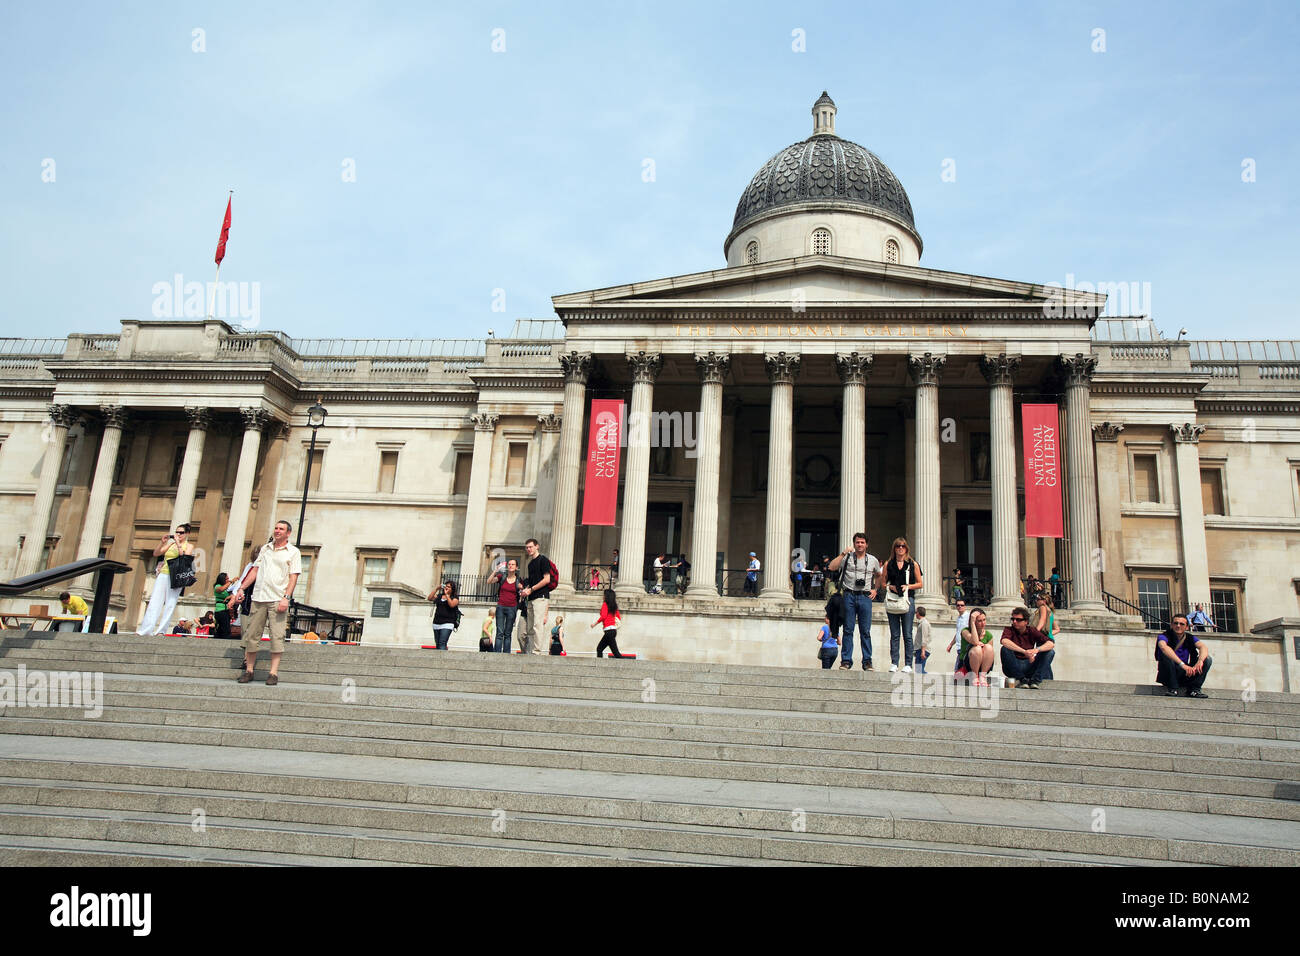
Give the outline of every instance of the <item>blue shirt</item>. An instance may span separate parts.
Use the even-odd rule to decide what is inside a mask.
[[[747,579],[752,581],[756,581],[756,572],[759,568],[759,563],[756,558],[749,561]]]
[[[824,623],[819,632],[821,640],[821,647],[824,649],[834,649],[838,648],[838,644],[832,635],[829,627]]]

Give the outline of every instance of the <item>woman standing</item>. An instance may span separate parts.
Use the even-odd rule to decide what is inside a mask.
[[[232,639],[230,627],[230,613],[228,605],[233,590],[229,583],[228,573],[222,572],[217,576],[214,586],[214,606],[215,636],[219,639]]]
[[[973,686],[989,686],[987,676],[991,671],[998,654],[992,642],[993,635],[986,630],[986,614],[982,609],[976,608],[971,611],[968,626],[961,631],[961,647],[958,659],[964,660],[966,669],[975,674]]]
[[[451,633],[455,630],[459,600],[455,582],[447,581],[428,595],[427,600],[436,601],[432,625],[435,638],[435,649],[446,650]]]
[[[152,554],[161,559],[156,568],[155,584],[145,615],[138,632],[143,635],[163,634],[184,588],[171,586],[168,562],[182,555],[193,555],[194,547],[188,540],[190,524],[179,524],[172,534],[164,535]]]
[[[496,578],[499,582],[496,611],[496,637],[495,652],[511,653],[512,636],[519,611],[520,595],[523,586],[518,577],[517,559],[508,559],[504,571],[498,572]]]
[[[891,556],[882,571],[887,587],[886,608],[891,638],[891,673],[898,671],[900,636],[904,642],[905,664],[902,672],[910,674],[913,653],[912,636],[915,611],[915,591],[923,586],[921,566],[912,557],[905,538],[899,537],[894,540]]]
[[[616,642],[617,628],[621,622],[616,596],[613,589],[605,589],[604,594],[604,602],[596,619],[591,626],[603,625],[604,634],[596,649],[596,657],[601,658],[606,645],[610,648],[612,657],[617,658],[623,657],[619,651]]]

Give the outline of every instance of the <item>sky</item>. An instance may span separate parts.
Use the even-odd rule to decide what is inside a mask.
[[[553,317],[552,295],[720,268],[737,201],[754,173],[778,150],[811,134],[811,104],[825,88],[838,104],[837,133],[876,152],[906,187],[924,245],[922,267],[1039,283],[1137,283],[1133,304],[1172,337],[1183,326],[1192,338],[1299,338],[1293,292],[1300,204],[1299,5],[1292,3],[652,3],[67,3],[5,4],[0,15],[0,337],[118,331],[122,318],[149,319],[175,306],[174,284],[211,282],[221,217],[233,189],[232,227],[220,280],[239,283],[245,301],[231,321],[301,337],[481,337],[518,319]]]

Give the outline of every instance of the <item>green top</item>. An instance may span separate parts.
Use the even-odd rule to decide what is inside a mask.
[[[214,589],[215,611],[224,611],[228,609],[227,603],[233,590],[230,586],[214,585]]]
[[[973,645],[967,638],[972,632],[972,628],[968,627],[962,630],[961,635],[962,636],[959,658],[965,658],[969,650]],[[981,643],[986,644],[992,641],[993,634],[986,629]]]

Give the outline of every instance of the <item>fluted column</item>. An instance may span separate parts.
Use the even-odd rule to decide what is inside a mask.
[[[616,585],[617,591],[632,594],[643,593],[643,570],[645,551],[645,531],[647,512],[650,451],[649,432],[654,383],[662,366],[661,354],[642,352],[626,356],[633,375],[633,384],[630,413],[626,425],[627,451],[620,543],[619,579]]]
[[[549,556],[556,564],[561,582],[557,590],[560,595],[573,593],[573,564],[575,537],[577,525],[577,501],[579,480],[584,459],[582,444],[582,429],[586,402],[585,391],[592,364],[592,354],[570,352],[560,357],[565,380],[555,492],[554,516]]]
[[[1179,521],[1186,594],[1189,607],[1199,602],[1209,605],[1210,599],[1207,543],[1205,534],[1204,511],[1200,481],[1199,439],[1207,426],[1189,422],[1170,425],[1174,437],[1178,487]]]
[[[535,485],[536,490],[534,535],[538,538],[542,552],[550,556],[554,530],[556,480],[558,476],[559,464],[556,451],[562,428],[562,419],[559,414],[537,415],[538,429],[538,462]]]
[[[104,430],[100,445],[83,527],[76,554],[77,559],[98,557],[106,524],[113,479],[123,431],[127,423],[127,410],[120,405],[103,405],[100,410],[104,417]]]
[[[1003,607],[1019,604],[1020,547],[1016,487],[1016,457],[1013,394],[1015,373],[1021,363],[1021,357],[1000,353],[995,356],[981,355],[981,370],[990,385],[990,459],[993,566],[993,604]]]
[[[1070,547],[1072,590],[1072,610],[1104,610],[1099,587],[1100,562],[1096,556],[1099,545],[1096,481],[1090,415],[1090,381],[1097,364],[1096,357],[1077,353],[1072,356],[1061,356],[1059,361],[1065,375],[1067,432],[1065,444],[1069,515],[1071,536]]]
[[[40,570],[40,561],[44,550],[58,478],[60,473],[68,432],[78,417],[76,410],[69,405],[51,404],[48,410],[50,420],[47,445],[42,462],[42,468],[17,569],[16,577],[22,577]]]
[[[173,526],[191,519],[199,478],[207,432],[211,424],[211,411],[205,407],[186,407],[185,411],[190,423],[190,427],[171,519]]]
[[[251,499],[253,491],[262,431],[272,420],[272,413],[259,407],[242,407],[240,412],[244,425],[244,431],[230,510],[225,533],[221,569],[231,574],[237,574],[243,569],[243,549],[251,511]]]
[[[1118,557],[1123,554],[1123,541],[1121,503],[1127,499],[1127,494],[1121,493],[1121,476],[1127,476],[1127,470],[1120,467],[1118,438],[1125,426],[1119,423],[1105,421],[1093,426],[1093,433],[1098,484],[1100,569],[1102,589],[1115,594],[1122,594],[1124,586],[1122,561],[1110,560],[1106,556]]]
[[[723,383],[729,369],[730,355],[711,352],[695,358],[702,385],[697,452],[691,559],[692,571],[687,596],[712,599],[718,596],[714,572],[719,530],[719,513],[718,498],[720,475]]]
[[[915,456],[915,540],[910,543],[912,553],[923,569],[923,585],[918,597],[941,599],[943,570],[941,530],[939,421],[938,383],[946,360],[945,356],[928,353],[909,356],[909,370],[916,385]]]
[[[865,415],[866,383],[871,371],[874,357],[870,354],[855,353],[836,354],[836,365],[843,387],[840,512],[838,543],[843,546],[850,542],[853,534],[866,531],[866,482]]]
[[[722,412],[721,441],[721,453],[719,473],[718,518],[718,548],[724,554],[724,568],[731,566],[734,556],[729,554],[734,476],[734,455],[736,418],[742,406],[738,397],[724,397]],[[706,570],[709,577],[717,587],[719,583],[714,564]],[[693,569],[693,574],[705,573],[700,569]]]
[[[488,492],[493,440],[500,415],[481,412],[470,416],[476,430],[472,458],[461,562],[461,575],[475,577],[479,575],[482,563]]]
[[[793,598],[789,576],[791,547],[793,440],[793,384],[800,370],[801,356],[781,352],[764,356],[771,388],[768,479],[762,598],[780,602],[792,602]]]

